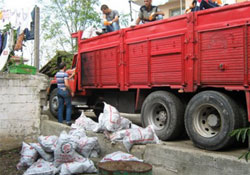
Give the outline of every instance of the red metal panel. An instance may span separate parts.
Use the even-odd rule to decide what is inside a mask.
[[[148,47],[147,42],[139,42],[141,43],[130,44],[128,47],[128,83],[131,84],[147,84],[148,80]]]
[[[247,27],[246,34],[247,37],[245,39],[246,44],[246,48],[245,53],[247,55],[245,55],[247,59],[247,64],[248,78],[248,82],[250,82],[250,27],[249,25],[245,26]],[[249,116],[250,118],[250,115]]]
[[[84,86],[94,86],[95,84],[95,61],[94,52],[87,52],[89,53],[84,53],[82,54],[82,58],[80,59],[83,59],[82,63],[83,63],[81,71],[83,71],[83,74],[80,75],[83,75],[83,82],[82,82]]]
[[[180,15],[180,16],[162,20],[155,22],[142,25],[139,25],[134,28],[130,28],[126,29],[126,42],[136,42],[144,40],[151,39],[158,37],[165,37],[172,34],[169,33],[176,34],[177,34],[186,30],[187,25],[186,20],[186,15]]]
[[[151,65],[152,72],[151,70],[152,78],[152,84],[167,84],[171,83],[176,84],[181,84],[182,75],[181,64],[181,54],[176,54],[174,55],[164,56],[164,55],[153,57],[151,58],[152,62],[152,67]]]
[[[174,36],[176,37],[171,37],[154,40],[151,43],[151,74],[152,84],[167,84],[171,83],[176,84],[180,84],[182,79],[182,67],[181,60],[182,58],[181,54],[182,50],[181,36]]]
[[[79,44],[79,48],[78,52],[82,53],[83,52],[95,51],[101,49],[107,48],[120,45],[119,44],[120,36],[119,31],[115,31],[117,32],[112,32],[105,34],[104,34],[100,36],[91,38],[86,40],[80,40]]]
[[[210,83],[221,84],[243,84],[244,78],[244,60],[243,43],[244,45],[243,38],[243,27],[238,27],[234,28],[211,31],[201,33],[201,37],[200,47],[201,51],[200,58],[201,62],[200,66],[201,72],[201,82],[204,84]]]
[[[118,86],[119,83],[118,78],[118,58],[118,54],[117,47],[113,47],[113,48],[104,49],[100,51],[100,57],[101,63],[99,68],[100,70],[100,78],[101,84],[102,86],[109,85],[114,85]]]

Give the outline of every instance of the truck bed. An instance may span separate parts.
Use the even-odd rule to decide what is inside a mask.
[[[126,91],[130,89],[149,89],[155,87],[169,87],[175,89],[180,89],[186,92],[193,92],[200,87],[221,87],[232,90],[249,90],[249,83],[250,79],[249,72],[249,58],[250,44],[249,40],[250,30],[249,24],[250,18],[250,2],[246,2],[210,9],[182,15],[138,26],[123,29],[85,40],[78,39],[79,49],[78,60],[80,63],[81,69],[80,76],[79,89],[118,89],[122,91]]]

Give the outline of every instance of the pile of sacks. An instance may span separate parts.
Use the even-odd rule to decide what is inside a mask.
[[[21,153],[21,159],[17,165],[17,169],[29,168],[25,171],[24,175],[31,175],[38,174],[49,175],[53,175],[58,173],[61,175],[83,173],[95,173],[98,171],[94,165],[93,161],[88,158],[94,157],[98,157],[100,152],[100,148],[97,137],[87,137],[84,129],[73,129],[67,134],[64,130],[59,137],[55,136],[40,136],[38,139],[38,143],[32,143],[28,144],[23,142]]]
[[[122,117],[116,108],[106,103],[104,103],[104,107],[103,111],[104,112],[99,115],[99,119],[98,123],[87,117],[86,117],[83,112],[81,115],[75,122],[71,127],[74,128],[81,128],[89,131],[98,132],[103,132],[106,136],[107,138],[111,140],[111,142],[122,142],[128,152],[130,151],[131,147],[135,144],[159,143],[159,140],[152,126],[150,124],[147,128],[142,128],[134,124],[129,120],[125,118]]]
[[[100,114],[98,123],[85,116],[84,111],[71,127],[71,131],[68,133],[64,131],[61,133],[59,137],[55,136],[40,136],[38,139],[38,143],[23,143],[20,162],[16,165],[18,169],[28,168],[24,174],[25,175],[32,175],[36,174],[51,175],[58,174],[63,175],[83,173],[96,173],[97,171],[92,160],[88,158],[99,157],[100,152],[100,148],[97,137],[86,137],[86,131],[103,132],[111,142],[122,142],[129,153],[132,146],[136,144],[159,143],[159,140],[152,126],[148,126],[147,128],[142,128],[136,125],[132,124],[132,122],[125,118],[121,117],[117,109],[108,104],[104,103],[104,108],[103,113]],[[121,152],[115,152],[104,157],[100,162],[111,161],[127,161],[131,160],[136,161],[143,161],[129,154]]]

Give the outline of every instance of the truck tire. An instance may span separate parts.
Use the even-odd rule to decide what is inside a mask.
[[[240,116],[239,121],[240,119],[240,128],[244,128],[249,126],[247,113],[243,105],[244,104],[238,104],[238,107]]]
[[[158,137],[162,140],[172,140],[178,138],[182,133],[184,126],[184,108],[182,103],[178,97],[177,98],[174,94],[164,91],[156,91],[147,96],[147,97],[143,103],[141,116],[142,124],[145,127],[152,124]]]
[[[49,100],[49,108],[52,115],[57,118],[58,108],[59,103],[58,101],[57,92],[57,88],[56,88],[51,92]]]
[[[192,141],[194,145],[200,148],[210,150],[217,150],[221,149],[230,145],[234,142],[234,138],[229,136],[229,133],[238,128],[240,124],[239,113],[238,107],[234,101],[227,95],[220,92],[212,91],[205,91],[199,93],[192,98],[188,104],[185,113],[185,125],[187,133],[189,137]]]
[[[101,101],[97,102],[94,106],[94,110],[93,110],[95,115],[97,119],[97,121],[98,121],[100,113],[103,113],[104,109],[104,102]]]

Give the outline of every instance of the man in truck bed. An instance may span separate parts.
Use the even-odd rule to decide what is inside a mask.
[[[144,4],[146,5],[142,6],[141,5],[140,11],[138,17],[136,21],[136,25],[138,25],[140,22],[145,23],[157,20],[163,19],[164,13],[165,12],[160,11],[160,9],[156,6],[152,6],[152,0],[144,0]]]

